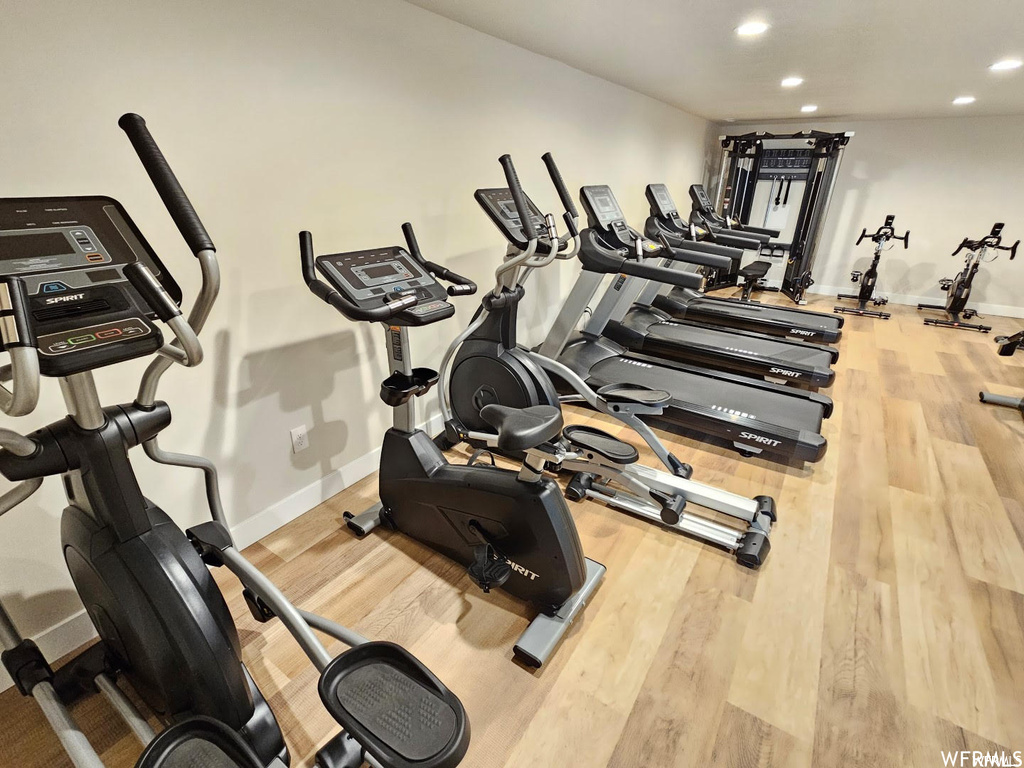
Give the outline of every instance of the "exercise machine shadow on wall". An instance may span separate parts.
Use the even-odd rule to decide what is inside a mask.
[[[917,309],[941,310],[946,314],[946,318],[926,318],[924,324],[978,331],[984,333],[991,331],[991,326],[965,322],[977,316],[977,311],[966,307],[971,293],[973,283],[982,263],[990,263],[998,257],[998,253],[990,259],[985,258],[989,251],[1009,251],[1011,261],[1015,258],[1020,241],[1016,241],[1012,246],[1001,246],[1003,223],[995,223],[990,233],[981,239],[976,240],[964,239],[951,255],[956,256],[963,251],[967,251],[964,268],[953,278],[940,280],[940,288],[948,294],[944,305],[918,304]]]
[[[542,473],[546,458],[545,443],[558,440],[563,423],[560,409],[548,404],[519,410],[492,403],[480,415],[496,431],[493,448],[526,455],[518,472],[471,460],[467,465],[452,464],[418,425],[415,402],[438,383],[437,371],[412,365],[408,327],[425,327],[451,317],[455,308],[446,298],[475,294],[476,284],[422,257],[411,223],[402,225],[408,249],[396,246],[315,257],[310,232],[300,233],[301,273],[312,292],[351,320],[383,324],[389,374],[381,385],[380,398],[393,409],[394,424],[385,434],[380,458],[379,501],[361,514],[344,513],[350,529],[361,537],[380,526],[400,531],[466,567],[470,579],[486,593],[497,587],[537,607],[538,614],[514,646],[515,657],[536,668],[547,661],[602,580],[606,567],[585,557],[572,516],[558,486]],[[317,279],[317,270],[330,284]],[[447,290],[437,280],[449,282]]]
[[[451,344],[442,362],[439,397],[446,433],[438,438],[446,447],[464,442],[475,446],[495,444],[485,411],[493,402],[512,407],[559,406],[561,402],[582,402],[629,427],[646,442],[667,471],[641,465],[637,448],[601,430],[579,424],[564,428],[561,439],[540,446],[548,469],[573,472],[565,493],[574,502],[588,498],[731,551],[741,565],[757,569],[770,551],[770,531],[776,519],[774,499],[766,496],[747,498],[690,480],[693,469],[671,454],[641,417],[662,414],[671,400],[669,393],[633,383],[610,383],[595,389],[560,361],[518,345],[516,335],[518,307],[525,294],[524,284],[530,274],[559,260],[574,259],[588,234],[578,232],[576,207],[550,154],[543,157],[565,210],[566,234],[559,236],[553,215],[543,215],[523,191],[509,155],[500,158],[508,187],[476,190],[475,198],[508,242],[507,252],[495,275],[497,285],[486,295],[469,326]],[[596,258],[605,260],[610,271],[643,276],[684,275],[627,258],[627,253],[604,249]],[[560,379],[572,391],[561,397],[549,376]]]
[[[858,303],[857,307],[835,306],[834,312],[887,319],[891,317],[890,313],[868,309],[868,304],[872,303],[876,306],[883,306],[888,303],[888,299],[873,295],[878,277],[878,268],[881,256],[887,242],[891,240],[903,241],[904,249],[909,248],[909,230],[902,236],[896,236],[893,227],[894,215],[886,215],[885,223],[869,237],[864,227],[855,245],[859,245],[868,236],[875,245],[872,262],[865,272],[855,271],[851,272],[851,282],[860,284],[858,294],[840,294],[836,297],[841,300],[852,300]]]
[[[979,392],[979,398],[982,403],[997,405],[1017,409],[1024,417],[1024,397],[1013,397],[984,392]],[[1010,336],[998,336],[995,340],[999,347],[998,355],[1003,356],[1012,356],[1024,342],[1024,329]]]
[[[35,699],[76,768],[102,768],[103,763],[73,719],[69,706],[81,696],[100,691],[145,747],[137,767],[282,768],[291,762],[277,719],[242,660],[239,637],[227,605],[208,567],[226,566],[243,583],[245,599],[256,621],[279,618],[318,671],[321,702],[343,729],[316,754],[318,767],[453,768],[468,751],[469,725],[461,702],[409,652],[392,643],[370,642],[352,630],[297,608],[234,547],[221,503],[216,468],[205,458],[163,451],[156,439],[172,420],[168,404],[157,399],[158,382],[173,363],[194,367],[204,359],[199,337],[219,292],[219,270],[215,246],[141,117],[129,114],[119,120],[175,223],[200,265],[203,286],[187,319],[181,314],[179,286],[119,202],[105,196],[0,199],[0,328],[11,363],[0,370],[0,406],[8,416],[28,416],[38,404],[40,377],[58,377],[69,415],[28,435],[0,428],[0,473],[19,484],[0,498],[0,515],[28,499],[49,475],[60,475],[69,501],[61,520],[62,550],[71,576],[100,641],[54,671],[33,642],[20,636],[9,614],[0,606],[2,662],[21,693]],[[182,532],[168,515],[142,494],[127,452],[138,444],[157,463],[203,470],[212,520]],[[97,392],[93,370],[157,354],[144,371],[135,402],[103,407]],[[147,719],[115,682],[119,676],[128,680],[138,696],[168,727],[156,736]],[[333,658],[314,630],[352,647]],[[409,724],[403,732],[393,728],[396,714]],[[158,318],[175,339],[165,344]]]

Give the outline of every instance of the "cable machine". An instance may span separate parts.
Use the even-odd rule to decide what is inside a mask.
[[[844,150],[854,132],[830,133],[812,130],[790,134],[758,132],[720,138],[723,154],[717,192],[717,208],[727,221],[733,219],[743,225],[777,229],[781,234],[776,240],[762,248],[762,255],[786,257],[781,291],[799,305],[805,303],[804,292],[812,284],[811,269],[833,192]],[[714,288],[736,283],[735,275],[721,274]]]

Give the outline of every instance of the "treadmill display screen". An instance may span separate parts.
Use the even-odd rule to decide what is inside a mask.
[[[32,258],[72,255],[76,253],[65,235],[58,232],[46,232],[48,233],[12,234],[0,237],[0,261],[8,261]]]
[[[665,185],[661,184],[651,185],[652,192],[659,209],[660,216],[668,216],[676,212],[676,207]]]
[[[705,211],[713,211],[713,206],[702,184],[691,185],[691,196],[700,208]]]
[[[610,188],[606,187],[593,187],[588,190],[588,196],[591,202],[594,215],[602,226],[608,226],[617,221],[624,220],[624,215],[618,205]]]

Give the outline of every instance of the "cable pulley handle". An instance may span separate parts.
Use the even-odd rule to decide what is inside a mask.
[[[499,162],[502,166],[521,224],[521,228],[528,240],[537,239],[539,235],[535,223],[530,215],[530,210],[526,202],[526,198],[510,155],[506,154],[499,157]]]
[[[578,211],[574,201],[567,188],[551,153],[549,152],[543,155],[542,159],[546,166],[552,181],[555,187],[565,212],[570,214],[574,219],[578,219]]]
[[[203,251],[216,251],[215,247],[202,222],[141,116],[128,112],[120,118],[118,124],[127,135],[171,217],[194,255],[198,255]]]
[[[312,236],[309,231],[299,232],[300,260],[303,278],[312,293],[350,319],[358,321],[382,322],[418,304],[418,298],[412,294],[405,294],[393,300],[386,300],[381,306],[372,308],[363,308],[349,301],[337,291],[316,277]]]

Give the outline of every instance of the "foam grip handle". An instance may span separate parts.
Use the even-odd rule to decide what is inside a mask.
[[[856,243],[856,245],[860,245],[863,240],[867,235],[866,230],[866,228],[862,228],[862,231]]]
[[[137,114],[129,113],[121,117],[118,124],[127,135],[164,204],[189,247],[195,255],[206,250],[215,250],[215,246],[196,212],[147,127],[144,119]]]
[[[526,203],[526,198],[521,185],[510,155],[506,154],[499,157],[499,163],[501,164],[521,222],[521,227],[528,240],[538,238],[538,233],[534,222],[530,215],[530,210]]]
[[[180,309],[170,297],[156,278],[146,265],[140,262],[134,262],[124,267],[123,273],[126,278],[162,322],[166,323],[181,314]]]
[[[910,234],[909,229],[905,234],[903,238],[904,246],[904,247],[906,251],[909,247],[909,236]]]
[[[410,253],[416,261],[422,264],[424,261],[422,254],[419,248],[418,243],[412,224],[409,222],[402,223],[402,230]]]
[[[1009,259],[1012,260],[1015,258],[1019,244],[1020,244],[1020,239],[1014,243],[1014,244],[1010,249],[1010,255]]]
[[[578,212],[576,208],[575,203],[567,188],[551,153],[550,152],[543,154],[542,159],[545,164],[565,211],[571,214],[572,218],[578,218]]]
[[[633,261],[627,261],[621,267],[621,272],[638,277],[685,288],[700,289],[704,280],[703,276],[694,272],[684,272],[677,269],[653,266]]]

